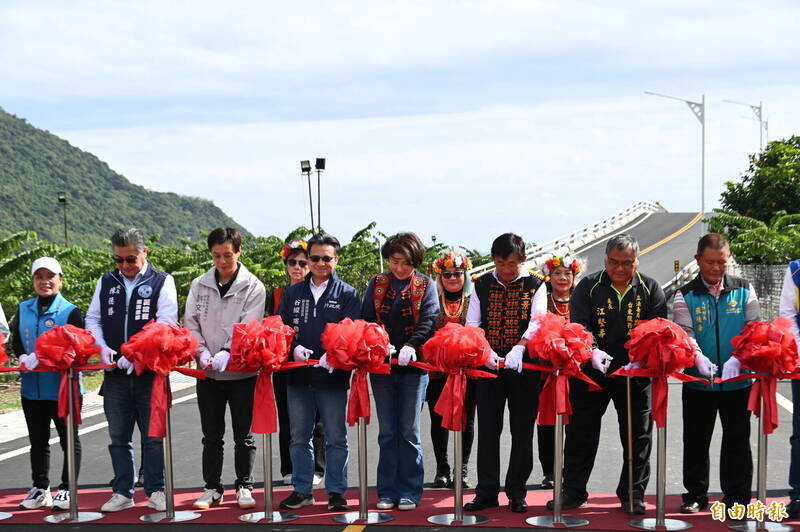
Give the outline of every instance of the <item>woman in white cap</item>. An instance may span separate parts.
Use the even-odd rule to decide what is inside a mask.
[[[33,486],[19,507],[23,509],[33,509],[50,506],[54,510],[69,510],[69,500],[67,461],[65,456],[60,483],[55,497],[51,496],[49,479],[50,445],[50,424],[52,419],[58,433],[62,450],[66,453],[66,419],[58,417],[58,394],[61,377],[59,372],[32,372],[39,364],[34,348],[37,337],[55,326],[69,324],[83,328],[84,322],[82,311],[59,294],[64,278],[61,266],[55,258],[42,257],[34,261],[31,270],[33,286],[38,296],[21,302],[11,322],[12,350],[29,371],[21,372],[21,400],[31,443],[30,456]],[[81,449],[76,428],[75,431],[76,475],[80,465]]]

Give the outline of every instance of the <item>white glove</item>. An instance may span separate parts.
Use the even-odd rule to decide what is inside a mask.
[[[205,348],[198,356],[198,366],[202,369],[207,369],[211,361],[212,357],[211,353]]]
[[[211,365],[214,370],[219,371],[225,371],[230,359],[230,353],[225,350],[221,350],[212,357],[211,361]]]
[[[320,367],[327,370],[329,372],[327,373],[332,373],[335,369],[328,363],[327,358],[327,353],[324,353],[320,359],[319,360],[318,364],[315,365],[315,367]]]
[[[24,365],[28,370],[33,371],[39,364],[38,358],[35,352],[31,352],[30,354],[24,354],[19,357],[19,362]]]
[[[739,376],[741,372],[741,365],[739,360],[735,357],[731,356],[727,362],[723,365],[722,376],[722,380],[727,380]]]
[[[294,348],[293,353],[293,357],[295,361],[300,362],[306,362],[313,353],[313,351],[308,349],[301,345],[299,345]]]
[[[397,349],[396,348],[393,344],[389,344],[388,346],[389,350],[389,356],[392,356],[397,353]]]
[[[105,365],[113,364],[113,359],[117,354],[117,352],[107,346],[102,346],[100,354],[102,363]]]
[[[608,354],[603,351],[599,349],[594,349],[592,353],[591,361],[593,368],[605,374],[613,359]]]
[[[526,348],[520,345],[515,345],[508,353],[505,358],[505,369],[511,370],[515,370],[519,373],[523,372],[522,371],[522,359]]]
[[[718,370],[717,366],[710,361],[705,355],[701,354],[696,354],[695,362],[695,366],[700,374],[706,377],[710,377],[712,373],[716,374]]]
[[[631,362],[625,365],[624,368],[626,370],[636,369],[640,369],[642,367],[641,366],[640,362],[636,361],[637,362]]]
[[[412,361],[416,361],[416,356],[415,349],[410,346],[403,346],[400,350],[398,356],[398,366],[406,366]]]
[[[126,370],[127,374],[129,375],[133,372],[134,368],[133,363],[123,356],[119,358],[116,364],[118,368],[122,370]]]
[[[496,352],[492,350],[491,353],[489,361],[485,364],[486,367],[491,370],[497,370],[498,368],[499,357]]]

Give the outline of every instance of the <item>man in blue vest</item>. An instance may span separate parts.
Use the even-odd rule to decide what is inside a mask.
[[[136,376],[131,362],[119,355],[121,346],[153,319],[159,322],[172,324],[177,323],[178,309],[177,294],[173,277],[148,263],[143,235],[137,228],[118,229],[111,238],[113,257],[119,269],[105,273],[98,281],[86,318],[87,328],[93,333],[105,364],[116,363],[117,368],[106,372],[101,392],[104,398],[104,410],[109,426],[110,443],[109,449],[115,476],[112,485],[113,495],[100,509],[104,512],[113,512],[132,507],[136,473],[132,443],[134,425],[138,423],[143,449],[144,490],[148,498],[148,507],[161,511],[166,510],[166,501],[163,489],[164,484],[162,439],[148,437],[151,389],[154,373],[146,370],[141,376]]]
[[[790,438],[791,453],[790,458],[789,481],[790,489],[788,494],[790,501],[786,508],[790,519],[796,519],[800,514],[800,380],[791,380],[793,409],[792,420],[792,434]],[[798,306],[800,290],[800,259],[796,259],[789,264],[784,277],[779,306],[779,316],[790,319],[792,323],[792,331],[800,346],[800,307]]]
[[[729,506],[736,503],[746,505],[750,502],[753,466],[749,440],[750,432],[750,413],[747,408],[751,380],[706,385],[699,382],[683,384],[683,482],[687,492],[683,496],[682,513],[695,513],[707,507],[709,480],[709,448],[717,415],[719,414],[723,430],[720,455],[720,484],[724,496],[722,502]],[[695,257],[700,271],[694,279],[679,289],[673,301],[673,318],[696,342],[696,367],[685,371],[689,375],[709,377],[721,366],[723,380],[740,375],[739,360],[731,356],[733,349],[731,341],[744,327],[747,322],[760,319],[760,306],[752,286],[748,281],[726,274],[730,253],[727,240],[720,234],[708,233],[699,240]]]

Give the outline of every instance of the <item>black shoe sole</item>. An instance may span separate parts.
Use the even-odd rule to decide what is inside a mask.
[[[486,509],[491,508],[499,507],[499,502],[495,501],[496,502],[483,503],[475,505],[471,503],[467,503],[464,507],[464,511],[478,511]]]

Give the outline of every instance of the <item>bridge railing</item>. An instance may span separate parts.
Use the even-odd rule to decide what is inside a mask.
[[[622,211],[611,216],[540,245],[529,246],[526,250],[526,268],[539,268],[549,256],[567,254],[583,246],[607,235],[622,227],[643,214],[649,214],[663,212],[667,212],[665,208],[658,203],[640,201]],[[494,269],[494,263],[490,262],[470,270],[471,275],[478,276]]]

